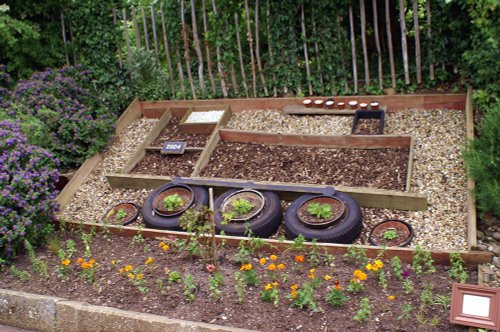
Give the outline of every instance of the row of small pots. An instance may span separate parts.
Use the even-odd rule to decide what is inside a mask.
[[[323,108],[332,109],[337,108],[341,110],[345,108],[346,104],[343,102],[339,102],[335,103],[335,99],[330,98],[325,101],[321,99],[317,99],[313,101],[312,99],[304,99],[303,104],[306,108],[310,108],[314,106],[314,108],[319,108],[317,109]],[[380,106],[380,103],[376,101],[373,101],[369,103],[359,103],[359,108],[363,110],[368,110],[369,106],[373,110],[378,110]],[[349,108],[353,110],[358,109],[358,101],[354,100],[348,102]]]

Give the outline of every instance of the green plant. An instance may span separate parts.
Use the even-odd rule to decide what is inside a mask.
[[[383,238],[387,240],[392,240],[396,238],[397,237],[397,233],[395,229],[387,229],[383,234]]]
[[[401,310],[402,310],[402,314],[398,317],[398,320],[402,320],[406,322],[410,320],[411,316],[412,311],[413,313],[414,307],[409,303],[407,302],[403,304]]]
[[[434,260],[432,258],[430,252],[423,251],[420,245],[417,245],[414,250],[412,262],[412,266],[415,271],[416,275],[424,274],[422,273],[429,274],[435,272],[435,268],[433,265]]]
[[[85,251],[84,252],[84,256],[87,257],[91,257],[91,244],[92,240],[95,235],[95,229],[92,229],[92,231],[88,233],[82,232],[80,235],[80,237],[82,241],[84,244]]]
[[[314,295],[314,286],[311,282],[307,282],[301,287],[296,290],[296,296],[292,300],[292,305],[300,308],[301,309],[306,308],[312,311],[317,311],[318,309],[317,300]]]
[[[197,287],[195,283],[193,275],[189,274],[186,274],[183,280],[183,288],[184,292],[183,293],[187,302],[191,302],[195,300],[195,293],[197,289]]]
[[[465,263],[463,259],[459,253],[450,253],[449,258],[450,256],[450,264],[449,277],[453,279],[457,280],[461,283],[465,283],[467,281],[468,275],[467,271],[464,266],[465,266]]]
[[[231,203],[237,216],[243,215],[248,213],[256,206],[247,200],[242,198],[240,198],[235,200]]]
[[[26,281],[30,279],[31,277],[31,275],[26,271],[20,270],[15,267],[15,265],[11,265],[9,268],[9,272],[15,277],[22,280]]]
[[[430,325],[435,328],[440,324],[441,320],[441,318],[437,316],[434,316],[431,318]]]
[[[224,282],[224,278],[222,274],[218,272],[209,278],[209,295],[215,299],[218,300],[221,298],[222,292],[221,288]]]
[[[406,278],[402,283],[405,294],[412,294],[414,290],[414,286],[413,281],[408,278]]]
[[[179,224],[181,228],[189,233],[189,242],[187,248],[188,252],[193,256],[199,256],[206,261],[210,261],[216,267],[216,259],[215,230],[215,225],[213,219],[213,211],[206,207],[203,206],[198,209],[187,209],[179,219]],[[210,234],[210,239],[205,235]]]
[[[424,283],[423,289],[420,295],[420,307],[422,310],[426,310],[427,308],[433,304],[433,299],[432,284],[425,282],[427,283]]]
[[[48,269],[46,263],[41,260],[37,257],[31,244],[26,240],[24,240],[24,246],[28,255],[30,261],[32,266],[32,270],[36,273],[45,278],[49,277],[48,273]]]
[[[361,268],[364,268],[366,264],[368,259],[366,253],[366,249],[351,245],[352,246],[348,246],[347,253],[343,256],[349,258],[357,262]]]
[[[122,208],[119,208],[116,213],[114,217],[114,220],[117,222],[121,220],[127,216],[127,212]]]
[[[257,286],[259,283],[259,278],[257,274],[253,268],[252,264],[248,263],[245,263],[247,264],[243,264],[240,268],[240,271],[242,271],[243,278],[246,285],[253,286]]]
[[[344,306],[345,302],[349,300],[349,297],[345,295],[341,287],[333,287],[328,290],[328,291],[326,295],[326,301],[331,305],[335,307],[339,307]]]
[[[295,238],[294,238],[292,243],[290,247],[292,250],[299,251],[305,250],[306,248],[305,244],[304,244],[306,241],[303,235],[301,234],[300,234]]]
[[[368,321],[370,319],[371,315],[371,306],[369,302],[369,299],[365,297],[361,299],[360,304],[360,308],[359,310],[353,318],[355,320],[359,323],[364,323]]]
[[[279,303],[279,294],[278,283],[276,282],[272,282],[274,283],[270,283],[266,284],[260,294],[261,295],[261,299],[265,302],[272,302],[275,307],[278,307]]]
[[[149,290],[147,286],[147,282],[144,274],[141,267],[138,267],[133,270],[133,272],[129,273],[128,274],[129,281],[142,293],[147,293],[150,291]]]
[[[450,295],[442,294],[444,295],[436,294],[434,297],[432,305],[437,306],[441,306],[446,311],[451,303],[451,297]]]
[[[399,280],[402,280],[403,276],[402,275],[403,271],[401,261],[399,257],[398,256],[394,256],[391,260],[392,269],[395,277]]]
[[[173,211],[178,209],[184,206],[185,202],[178,194],[174,194],[166,197],[162,201],[167,211]]]
[[[157,278],[155,282],[155,285],[156,287],[160,292],[163,295],[167,294],[167,293],[169,286],[166,286],[164,281],[163,278]]]
[[[307,211],[309,214],[321,219],[328,219],[332,217],[333,215],[332,206],[328,204],[314,203],[310,203],[307,207]]]
[[[181,281],[181,277],[179,273],[176,271],[171,271],[168,276],[168,282],[171,283],[179,283]]]
[[[246,282],[245,277],[242,273],[238,271],[239,272],[235,272],[233,277],[235,282],[234,287],[237,295],[238,303],[242,304],[245,296],[245,292]]]
[[[47,249],[53,254],[57,255],[60,250],[61,250],[62,246],[62,242],[60,238],[56,235],[52,235],[54,236],[49,236],[47,239]]]

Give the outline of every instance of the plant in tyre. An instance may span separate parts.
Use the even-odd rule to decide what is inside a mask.
[[[387,240],[392,240],[397,238],[397,233],[395,229],[393,228],[386,230],[383,234],[383,238]]]
[[[226,222],[232,219],[249,213],[249,212],[256,206],[246,199],[242,198],[239,198],[232,201],[231,206],[232,206],[232,210],[224,213],[223,214],[224,221]]]
[[[328,219],[332,217],[333,215],[332,206],[328,204],[314,203],[309,203],[307,207],[307,212],[311,215],[315,216],[320,219]]]
[[[172,211],[177,210],[183,207],[185,203],[185,202],[178,194],[174,194],[168,196],[163,199],[163,203],[166,210],[168,211]]]
[[[29,243],[43,243],[46,237],[53,232],[52,219],[57,208],[55,200],[56,194],[55,184],[58,179],[58,172],[53,169],[57,167],[57,160],[49,153],[42,149],[28,144],[26,138],[21,133],[18,125],[5,121],[0,121],[0,190],[1,194],[0,199],[0,263],[12,260],[17,254],[26,239]]]

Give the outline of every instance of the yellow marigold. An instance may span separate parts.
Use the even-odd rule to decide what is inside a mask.
[[[285,268],[285,264],[281,263],[277,265],[278,270],[284,270]]]
[[[136,278],[135,277],[133,273],[129,273],[127,274],[128,278],[132,279]]]
[[[367,274],[363,272],[360,270],[355,270],[353,274],[354,276],[355,277],[361,281],[363,281],[367,279]]]
[[[315,274],[315,269],[310,269],[309,272],[309,276],[308,274],[309,279],[314,279],[316,277]]]
[[[94,259],[90,259],[89,264],[93,265],[95,262],[95,260]]]
[[[273,263],[272,263],[268,266],[268,270],[273,271],[276,269],[276,265]]]
[[[265,285],[265,289],[266,291],[272,289],[272,285],[269,283]]]
[[[396,297],[394,295],[390,295],[389,297],[388,295],[388,299],[391,301],[395,300]]]
[[[149,265],[153,263],[154,262],[154,258],[152,257],[148,257],[148,258],[145,262],[146,265]]]
[[[91,268],[92,266],[92,265],[85,261],[84,260],[81,264],[82,269],[84,269]]]
[[[133,270],[133,266],[131,265],[126,265],[124,269],[125,269],[126,272],[129,272]]]
[[[246,263],[248,264],[243,264],[240,268],[240,270],[245,271],[251,270],[252,268],[252,264],[250,263]]]
[[[273,287],[277,288],[279,284],[277,283],[279,282],[273,282],[272,285]]]
[[[296,284],[294,284],[289,287],[293,290],[296,290],[300,287]]]
[[[298,263],[303,263],[304,261],[304,256],[302,255],[299,255],[295,256],[295,261]]]
[[[120,268],[119,271],[119,273],[124,273],[125,271],[125,269],[124,268]]]
[[[139,280],[143,279],[144,278],[144,274],[140,273],[136,275],[136,279]]]
[[[164,247],[162,246],[166,245],[166,243],[162,241],[162,242],[159,243],[159,247]]]
[[[168,244],[165,244],[161,247],[163,251],[168,251],[170,247],[169,246]]]
[[[80,256],[77,260],[78,263],[82,263],[83,261],[83,260]]]
[[[111,263],[113,265],[117,264],[116,263],[116,260],[112,260]]]
[[[297,295],[297,291],[296,290],[292,290],[290,294],[290,295],[292,299],[296,299]]]
[[[371,271],[373,269],[373,265],[370,263],[369,263],[365,266],[366,270]]]
[[[380,260],[375,260],[374,263],[375,267],[376,265],[378,269],[380,269],[384,267],[384,265],[382,261]]]
[[[325,275],[324,278],[327,282],[328,281],[332,279],[333,278],[329,275]]]
[[[267,264],[265,263],[267,262],[266,258],[261,258],[259,261],[261,265]]]
[[[375,264],[372,268],[373,273],[374,272],[377,272],[379,269]]]
[[[271,256],[270,254],[270,259],[273,261],[275,261],[279,258],[275,255],[273,253]]]
[[[66,266],[67,266],[72,262],[68,259],[64,259],[62,260],[61,261],[61,265]]]

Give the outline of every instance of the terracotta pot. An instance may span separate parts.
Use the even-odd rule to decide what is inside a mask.
[[[317,108],[323,108],[323,104],[324,104],[323,100],[317,99],[319,100],[315,100],[314,103],[314,107]]]
[[[306,201],[298,208],[297,212],[297,216],[301,222],[311,228],[325,228],[330,226],[336,222],[341,219],[345,212],[345,204],[336,198],[328,196],[318,196],[320,197],[315,197]],[[309,206],[312,203],[327,204],[332,207],[332,217],[325,219],[312,215],[307,211]]]
[[[362,111],[363,110],[368,110],[368,104],[366,103],[360,103],[359,105]]]
[[[349,105],[350,109],[356,110],[355,109],[357,108],[358,102],[356,101],[349,101]]]
[[[303,101],[303,105],[307,108],[313,107],[312,106],[313,101],[310,99],[306,99],[304,100]]]
[[[404,221],[400,220],[385,220],[380,223],[374,226],[370,232],[369,236],[369,240],[372,245],[380,246],[397,247],[404,247],[409,245],[413,239],[414,233],[412,226],[408,223]],[[387,237],[388,231],[395,232],[396,236],[394,239],[385,238],[384,233]]]
[[[333,109],[335,104],[335,101],[332,99],[327,99],[325,102],[325,107],[328,109]]]
[[[194,200],[194,195],[192,191],[189,187],[182,185],[170,187],[163,191],[158,194],[153,200],[153,208],[156,213],[161,216],[169,217],[181,214],[186,210],[193,204]],[[176,194],[181,197],[184,203],[179,207],[172,210],[168,210],[165,206],[163,201],[166,197]]]
[[[226,213],[231,213],[235,211],[232,203],[239,199],[243,199],[251,203],[253,207],[248,213],[234,216],[235,217],[230,218],[230,221],[237,222],[243,222],[248,221],[257,216],[261,212],[264,207],[265,203],[265,199],[263,195],[259,192],[255,190],[249,190],[244,189],[233,193],[225,199],[222,203],[221,207],[222,215]]]
[[[344,110],[345,108],[345,103],[343,102],[338,102],[337,104],[337,108],[340,110]]]
[[[373,110],[379,110],[380,103],[375,101],[374,101],[370,103],[370,108]]]
[[[123,202],[113,206],[112,208],[108,210],[102,219],[103,222],[106,223],[118,225],[127,225],[133,223],[137,218],[139,214],[140,210],[139,206],[134,203],[130,202]],[[116,217],[120,210],[127,215],[120,217]]]

